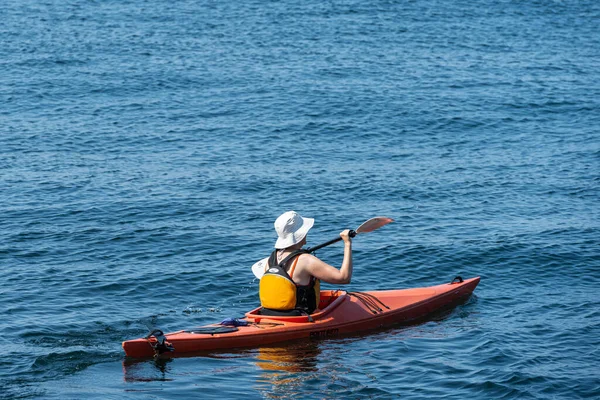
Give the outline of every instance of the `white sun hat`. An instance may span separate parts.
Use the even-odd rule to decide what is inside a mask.
[[[314,219],[310,218],[304,218],[294,211],[288,211],[278,217],[274,224],[275,229],[278,235],[278,238],[274,247],[277,249],[284,249],[298,243],[303,239],[314,224]]]

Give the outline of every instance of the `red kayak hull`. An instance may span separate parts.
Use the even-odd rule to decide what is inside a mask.
[[[243,321],[247,322],[248,326],[240,326],[237,331],[225,333],[199,333],[192,331],[181,331],[165,334],[166,339],[174,351],[163,353],[168,356],[179,356],[196,352],[258,346],[284,341],[352,334],[382,327],[412,323],[424,319],[429,315],[454,305],[470,296],[480,281],[479,276],[461,281],[423,288],[349,293],[344,291],[322,291],[320,309],[309,316],[281,317],[266,316],[258,314],[258,308],[247,313]],[[132,340],[123,342],[123,348],[127,356],[138,358],[156,356],[156,339],[151,337]],[[221,325],[209,325],[201,328],[219,328]]]

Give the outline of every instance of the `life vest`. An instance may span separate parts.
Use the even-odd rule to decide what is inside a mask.
[[[266,270],[259,283],[259,295],[262,307],[271,310],[283,311],[299,309],[311,313],[316,309],[320,298],[320,281],[312,276],[308,285],[297,285],[291,277],[294,271],[300,255],[306,253],[306,250],[296,250],[279,263],[277,263],[277,249],[271,255],[267,263]],[[292,260],[294,260],[289,273],[287,271]]]

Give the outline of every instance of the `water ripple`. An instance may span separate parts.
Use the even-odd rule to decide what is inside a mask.
[[[4,306],[0,329],[7,351],[0,374],[1,398],[114,398],[179,397],[236,398],[242,395],[252,398],[599,398],[597,373],[599,321],[597,289],[600,278],[599,159],[599,5],[592,1],[470,2],[463,1],[359,2],[224,2],[190,1],[104,2],[26,0],[0,3],[0,94],[0,300]],[[404,288],[447,282],[457,275],[483,277],[474,297],[453,311],[419,325],[328,341],[211,354],[191,359],[124,361],[120,341],[145,335],[151,327],[174,330],[239,316],[257,304],[257,286],[249,267],[273,250],[273,220],[287,208],[315,217],[317,222],[308,239],[311,246],[325,241],[375,215],[388,215],[398,222],[355,240],[352,290]],[[339,266],[343,249],[334,245],[317,253],[323,260]]]

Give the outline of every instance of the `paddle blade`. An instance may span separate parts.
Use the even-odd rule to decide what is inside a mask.
[[[267,264],[269,257],[267,257],[255,263],[252,267],[252,271],[253,273],[257,279],[261,279],[266,269]]]
[[[379,216],[381,217],[375,217],[370,219],[366,221],[362,224],[356,229],[356,234],[365,233],[371,232],[384,226],[395,221],[391,218],[385,217]]]

